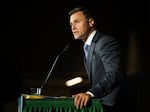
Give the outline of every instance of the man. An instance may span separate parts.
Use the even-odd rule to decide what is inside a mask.
[[[84,43],[84,48],[87,44],[89,46],[87,55],[87,57],[85,53],[85,59],[84,61],[86,70],[91,86],[91,87],[87,92],[83,93],[79,93],[75,95],[73,95],[74,101],[74,103],[76,107],[81,109],[82,107],[87,105],[89,101],[93,98],[96,98],[101,99],[104,109],[105,112],[120,112],[119,109],[117,102],[118,96],[120,96],[121,88],[121,83],[124,78],[124,76],[122,68],[121,56],[120,47],[118,43],[115,39],[110,36],[104,34],[97,30],[95,26],[95,21],[93,17],[91,15],[88,10],[83,7],[77,7],[69,12],[69,16],[71,29],[74,36],[74,39],[78,39],[83,41]]]

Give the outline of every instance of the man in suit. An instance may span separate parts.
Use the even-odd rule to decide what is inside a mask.
[[[119,96],[121,96],[121,83],[124,78],[124,72],[123,74],[121,55],[122,55],[119,44],[115,39],[110,36],[104,34],[97,30],[95,25],[95,21],[91,14],[90,14],[88,10],[83,7],[77,7],[69,12],[69,17],[71,29],[74,37],[74,39],[78,39],[83,41],[84,42],[84,46],[88,44],[88,50],[87,57],[85,53],[85,59],[84,61],[86,70],[90,83],[91,87],[88,91],[84,93],[80,93],[73,95],[74,101],[74,103],[76,107],[81,109],[82,107],[87,105],[89,101],[93,98],[96,98],[101,99],[104,109],[105,112],[123,112],[120,110],[121,106],[117,105],[121,103],[121,102],[117,103]]]

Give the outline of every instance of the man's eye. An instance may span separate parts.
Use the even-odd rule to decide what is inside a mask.
[[[75,23],[79,23],[80,21],[81,20],[76,20]]]

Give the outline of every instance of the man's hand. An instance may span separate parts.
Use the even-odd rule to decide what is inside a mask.
[[[84,106],[86,106],[91,99],[92,97],[90,94],[86,93],[78,93],[80,94],[73,95],[74,100],[74,104],[76,107],[77,108],[83,109],[81,108]]]

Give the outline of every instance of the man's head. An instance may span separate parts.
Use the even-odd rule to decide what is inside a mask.
[[[69,12],[69,17],[71,29],[75,39],[79,39],[85,41],[86,41],[86,40],[90,34],[91,34],[93,30],[95,30],[94,20],[89,11],[83,7],[78,7],[74,9]]]

